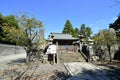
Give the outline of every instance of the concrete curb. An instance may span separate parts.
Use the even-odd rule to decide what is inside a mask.
[[[68,72],[68,75],[69,73],[72,77],[74,75],[69,67],[66,63],[63,63],[63,64]]]

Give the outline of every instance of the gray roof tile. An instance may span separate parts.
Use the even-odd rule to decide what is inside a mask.
[[[78,40],[78,38],[72,37],[73,36],[69,34],[57,33],[50,33],[54,36],[53,39],[60,39],[67,40],[65,39],[70,40]]]

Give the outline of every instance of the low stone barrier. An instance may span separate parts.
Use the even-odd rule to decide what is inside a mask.
[[[20,46],[10,45],[4,44],[0,44],[0,55],[2,56],[16,54],[26,54],[26,52],[24,48],[25,47]]]

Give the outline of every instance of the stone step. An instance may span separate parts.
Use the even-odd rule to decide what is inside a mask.
[[[85,58],[79,53],[59,53],[61,54],[57,54],[59,55],[59,59],[63,61],[64,62],[86,62]]]

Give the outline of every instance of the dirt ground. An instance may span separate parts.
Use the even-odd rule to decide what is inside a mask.
[[[0,70],[8,69],[11,65],[12,67],[12,64],[21,63],[25,60],[26,56],[26,54],[11,54],[13,55],[9,55],[1,56],[0,54]]]
[[[45,80],[52,80],[56,78],[60,78],[65,80],[67,77],[67,71],[64,66],[64,65],[60,63],[58,64],[54,63],[56,64],[53,65],[48,62],[44,63],[40,63],[42,62],[37,60],[30,62],[30,64],[26,64],[25,61],[26,55],[24,54],[16,54],[14,55],[0,56],[0,80],[40,80],[38,79]]]
[[[63,63],[56,64],[52,65],[48,62],[46,63],[41,63],[40,61],[36,61],[38,60],[31,62],[28,66],[25,62],[25,59],[26,55],[24,54],[16,54],[18,55],[1,56],[0,57],[0,80],[68,80],[74,80],[76,76],[80,79],[80,76],[86,76],[87,78],[91,76],[88,76],[88,74],[89,74],[93,76],[97,77],[97,74],[96,76],[94,75],[99,73],[96,71],[93,72],[93,69],[97,69],[99,68],[101,73],[101,70],[107,72],[106,76],[111,77],[111,79],[106,78],[98,79],[101,80],[119,80],[120,78],[120,61],[106,62],[93,62],[89,64],[89,63],[79,61],[78,63],[77,61],[78,57],[78,53],[77,55],[76,53],[77,57],[76,59],[74,54],[73,56],[71,53],[70,57],[68,56],[64,56],[64,58],[62,58],[62,63],[63,61],[72,69],[78,71],[82,71],[77,75],[71,75],[68,70]],[[86,71],[88,72],[87,76],[86,75]],[[72,62],[72,64],[69,64],[69,62]],[[73,60],[72,57],[74,57],[75,58]],[[81,74],[80,73],[85,73],[83,74],[79,75]],[[87,79],[90,80],[94,80],[92,79]],[[80,80],[84,80],[86,79],[82,79]],[[76,71],[75,73],[72,74],[76,74]],[[100,76],[99,74],[98,78]],[[68,61],[64,61],[65,60],[66,60]],[[102,74],[104,75],[103,72]],[[68,58],[65,58],[66,57]]]

